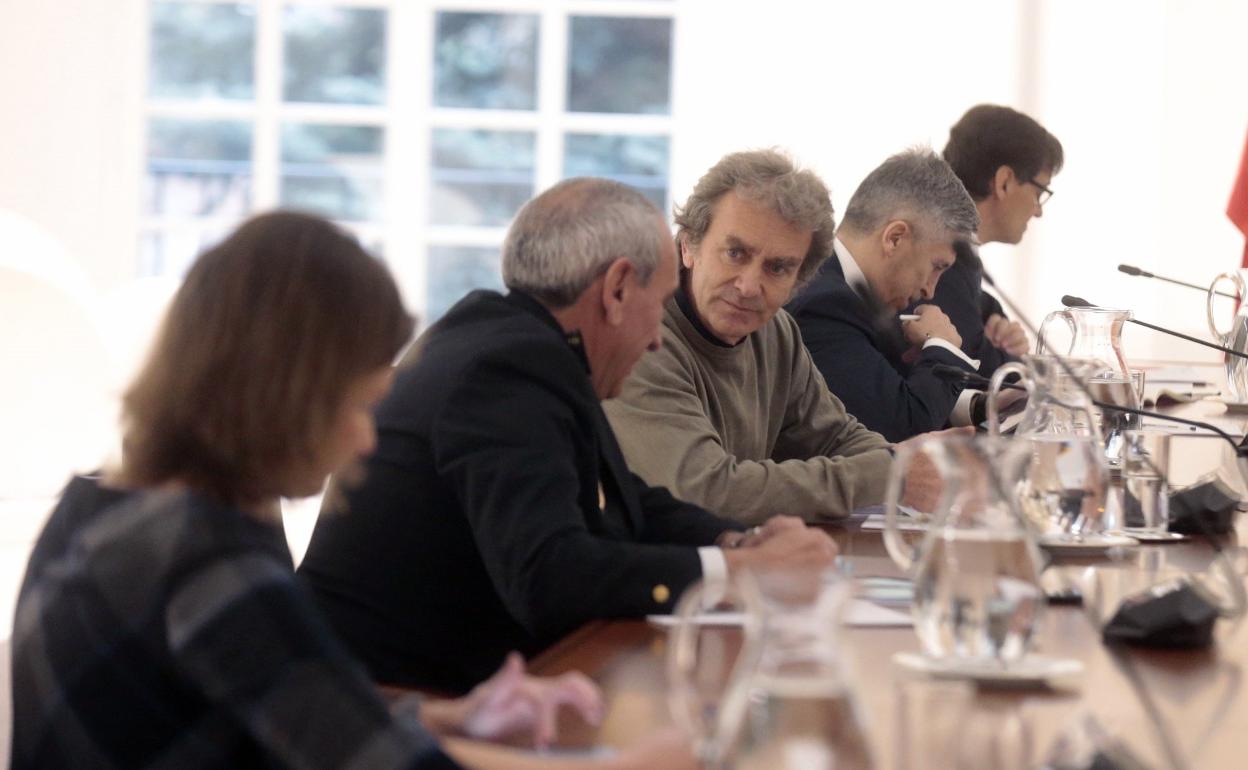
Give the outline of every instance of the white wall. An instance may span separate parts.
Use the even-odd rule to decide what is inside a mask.
[[[81,261],[93,278],[108,285],[133,274],[139,202],[142,67],[146,42],[145,0],[0,0],[0,207],[21,214],[56,238],[71,256]]]
[[[1122,260],[1203,283],[1218,271],[1236,266],[1243,242],[1222,213],[1248,124],[1248,94],[1241,36],[1248,27],[1248,4],[1237,0],[1058,2],[996,0],[853,2],[679,0],[682,15],[677,25],[673,197],[681,200],[701,172],[725,151],[780,144],[826,177],[839,211],[862,176],[889,153],[920,141],[942,147],[948,127],[968,105],[982,101],[1011,103],[1032,113],[1062,138],[1069,163],[1054,185],[1058,194],[1020,248],[987,248],[987,263],[1035,317],[1054,307],[1062,292],[1138,307],[1142,317],[1199,332],[1203,325],[1199,294],[1118,275],[1113,267]],[[0,207],[20,213],[48,231],[103,289],[123,280],[133,271],[139,199],[145,0],[1,0],[0,23]],[[1130,354],[1189,354],[1193,351],[1132,331]]]
[[[1245,240],[1224,214],[1248,127],[1248,63],[1244,58],[1243,34],[1248,28],[1248,4],[1235,0],[1168,1],[1045,3],[1043,66],[1038,115],[1064,142],[1068,164],[1053,186],[1059,192],[1027,241],[1027,275],[1022,287],[1029,305],[1038,309],[1053,305],[1063,293],[1079,294],[1095,302],[1135,308],[1140,318],[1207,338],[1202,297],[1198,292],[1119,274],[1115,267],[1121,261],[1194,283],[1207,284],[1216,273],[1238,267]],[[1133,326],[1127,331],[1128,354],[1191,358],[1204,353],[1198,347]]]
[[[96,467],[115,447],[115,401],[119,378],[102,320],[99,288],[116,286],[132,278],[138,200],[141,67],[145,3],[140,0],[57,0],[51,3],[5,0],[0,9],[0,294],[0,348],[4,351],[0,395],[0,497],[35,498],[55,492],[70,471]]]
[[[1014,3],[989,0],[968,0],[957,5],[917,1],[816,3],[799,0],[733,4],[699,0],[685,4],[677,35],[677,73],[673,198],[680,201],[704,170],[724,153],[748,147],[780,145],[823,176],[832,190],[836,209],[841,211],[860,179],[890,154],[918,142],[942,147],[949,127],[969,105],[982,101],[1013,101],[1019,76],[1016,39],[1018,19]],[[952,41],[949,35],[961,25],[986,30],[972,46]]]
[[[1205,336],[1203,300],[1196,292],[1123,276],[1114,269],[1122,261],[1203,285],[1217,272],[1237,267],[1244,241],[1223,214],[1248,125],[1248,65],[1243,58],[1242,32],[1248,28],[1248,4],[1235,0],[1084,2],[1017,1],[823,3],[783,0],[734,6],[705,0],[691,3],[678,32],[678,92],[673,198],[680,201],[705,168],[724,152],[751,146],[783,145],[826,178],[840,211],[859,180],[885,156],[915,142],[943,147],[949,125],[974,102],[1003,102],[1033,114],[1062,140],[1068,163],[1053,185],[1058,194],[1020,247],[990,246],[983,252],[989,268],[1037,322],[1068,292],[1105,304],[1135,307],[1140,318]],[[1128,355],[1138,357],[1200,357],[1202,349],[1132,326],[1127,333]]]

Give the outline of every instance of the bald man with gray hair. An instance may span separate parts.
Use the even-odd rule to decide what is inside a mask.
[[[851,198],[833,244],[833,255],[788,307],[816,364],[831,390],[862,423],[895,442],[950,425],[969,425],[977,409],[974,395],[958,382],[936,376],[932,368],[942,364],[975,373],[980,365],[960,350],[961,338],[947,316],[933,304],[918,304],[913,315],[899,320],[898,313],[913,303],[932,299],[940,276],[954,264],[957,249],[967,247],[980,223],[974,203],[948,164],[928,148],[916,148],[891,156],[865,178]]]

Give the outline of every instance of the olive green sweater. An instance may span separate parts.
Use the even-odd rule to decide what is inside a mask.
[[[783,309],[764,327],[731,348],[706,340],[672,298],[665,308],[661,349],[642,356],[619,397],[603,404],[631,469],[652,485],[667,487],[674,495],[742,523],[756,524],[775,514],[797,515],[810,522],[847,516],[854,509],[882,502],[892,457],[884,438],[860,425],[829,390],[802,343],[796,322]]]

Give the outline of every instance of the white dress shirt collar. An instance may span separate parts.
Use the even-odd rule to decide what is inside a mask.
[[[837,236],[834,240],[834,253],[837,258],[847,284],[856,291],[861,287],[871,290],[865,275],[851,253],[842,241]]]

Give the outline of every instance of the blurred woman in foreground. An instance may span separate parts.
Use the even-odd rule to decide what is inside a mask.
[[[35,547],[21,591],[13,636],[13,768],[161,767],[454,768],[591,767],[604,763],[544,760],[463,740],[444,746],[434,734],[489,738],[531,730],[539,746],[554,739],[555,711],[565,702],[593,722],[601,716],[597,689],[580,674],[547,680],[527,676],[515,654],[494,677],[460,700],[416,703],[410,697],[388,708],[363,670],[336,641],[295,578],[280,519],[279,498],[315,495],[328,475],[372,451],[375,440],[372,409],[389,388],[392,362],[414,328],[388,272],[345,234],[324,220],[290,212],[255,217],[195,263],[175,297],[149,360],[125,396],[123,466],[102,485],[80,478],[71,483]],[[607,761],[615,767],[685,767],[689,753],[670,735]]]

